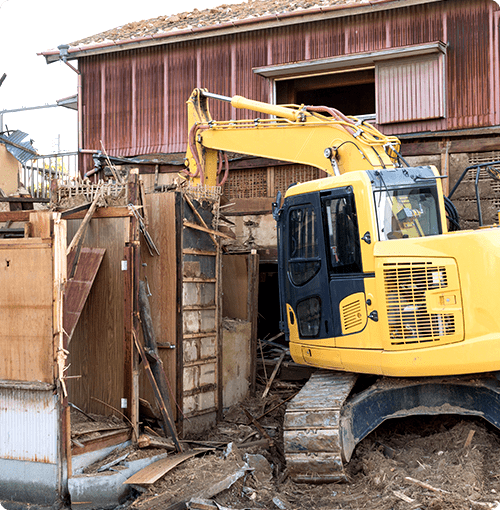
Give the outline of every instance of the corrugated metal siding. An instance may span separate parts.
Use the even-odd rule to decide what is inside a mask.
[[[45,463],[57,463],[58,414],[57,409],[57,398],[52,391],[0,388],[0,429],[1,433],[0,448],[0,458],[21,460]]]
[[[376,100],[377,122],[381,124],[397,122],[439,118],[444,116],[445,112],[444,95],[444,55],[433,55],[425,58],[410,59],[403,61],[385,63],[376,66]]]
[[[436,41],[440,40],[444,42],[445,30],[443,22],[443,5],[454,2],[447,0],[447,2],[442,2],[430,4],[410,7],[388,11],[384,16],[387,25],[388,47],[398,47]]]
[[[467,128],[487,125],[490,111],[490,103],[489,99],[490,91],[489,73],[493,72],[489,64],[489,39],[494,35],[490,33],[489,14],[489,2],[470,2],[466,0],[454,0],[451,4],[458,8],[452,10],[448,5],[447,21],[449,45],[448,79],[450,94],[448,102],[449,128]]]
[[[449,43],[446,61],[446,120],[407,121],[384,127],[387,133],[407,133],[432,130],[487,126],[499,113],[491,110],[499,106],[491,89],[499,78],[490,79],[490,73],[498,69],[498,51],[490,41],[490,37],[497,37],[498,29],[491,18],[499,8],[486,0],[449,0],[440,2],[293,26],[270,28],[266,31],[237,33],[233,35],[128,52],[82,58],[79,65],[83,72],[84,132],[84,149],[99,149],[101,139],[111,154],[131,155],[158,152],[183,152],[186,146],[187,128],[185,101],[195,86],[207,87],[212,91],[229,95],[238,94],[255,99],[268,101],[271,88],[267,80],[254,75],[251,68],[262,66],[421,44],[442,40]],[[251,113],[238,111],[214,102],[212,108],[214,117],[234,118],[251,117]],[[496,53],[489,59],[489,50]],[[495,26],[495,34],[489,34]]]

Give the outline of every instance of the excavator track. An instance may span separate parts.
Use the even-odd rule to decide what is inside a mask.
[[[356,392],[352,392],[359,375],[332,371],[319,371],[314,373],[304,387],[289,403],[284,419],[284,450],[290,477],[296,482],[311,483],[326,483],[346,480],[345,467],[349,461],[357,444],[383,422],[390,419],[419,415],[443,415],[447,414],[476,416],[486,420],[500,430],[500,372],[459,376],[416,378],[399,378],[381,377]]]
[[[286,462],[289,475],[294,481],[304,483],[326,483],[346,480],[344,468],[340,425],[341,410],[357,379],[358,374],[329,371],[319,371],[314,373],[302,389],[288,404],[284,421],[284,446]]]

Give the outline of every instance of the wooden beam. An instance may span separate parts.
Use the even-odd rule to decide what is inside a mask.
[[[4,197],[0,196],[0,202],[21,203],[49,203],[50,199],[46,198],[26,197],[18,196],[20,197],[12,196]]]
[[[98,208],[91,219],[106,218],[110,218],[129,217],[133,215],[128,208],[124,206],[111,206],[113,207]],[[0,222],[5,222],[9,221],[18,222],[24,222],[29,221],[29,214],[34,212],[32,210],[25,210],[21,211],[8,211],[0,212]],[[61,217],[64,219],[84,219],[86,210],[81,210],[83,211],[69,213],[71,211],[61,212]]]
[[[89,223],[97,207],[98,202],[103,194],[103,188],[101,187],[96,193],[93,201],[90,207],[86,213],[84,218],[68,247],[67,248],[67,255],[75,248],[84,234]]]
[[[111,207],[97,208],[92,217],[92,219],[99,218],[110,218],[129,217],[133,215],[127,206],[113,206]],[[85,211],[81,211],[67,216],[63,219],[83,219],[86,213]]]
[[[195,224],[184,219],[183,221],[183,225],[189,228],[205,232],[211,235],[217,236],[229,239],[233,239],[232,237],[215,230],[201,226],[202,225]]]
[[[175,427],[175,423],[172,412],[167,378],[164,369],[163,364],[159,355],[157,343],[152,320],[150,307],[146,289],[146,283],[142,280],[139,284],[139,308],[144,340],[146,346],[149,350],[149,354],[153,356],[154,360],[151,365],[144,355],[144,348],[139,343],[139,348],[146,372],[151,381],[153,389],[161,414],[165,435],[169,432],[179,453],[183,451],[179,441]]]
[[[251,252],[248,256],[248,290],[247,313],[247,319],[251,324],[251,332],[250,355],[251,364],[250,369],[251,373],[250,388],[251,394],[255,396],[256,388],[256,371],[257,349],[257,337],[258,315],[258,298],[259,276],[259,256],[256,250],[251,250]]]
[[[128,231],[128,240],[124,248],[124,256],[127,266],[123,268],[124,276],[124,365],[123,394],[127,401],[127,406],[125,413],[133,425],[137,430],[139,419],[139,378],[138,353],[133,341],[139,334],[139,314],[138,299],[139,285],[140,257],[139,224],[136,217],[132,215],[129,220]],[[138,201],[138,169],[134,168],[130,170],[128,186],[128,196],[129,203],[136,205]]]

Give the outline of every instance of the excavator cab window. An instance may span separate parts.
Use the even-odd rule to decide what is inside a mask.
[[[377,213],[379,240],[387,240],[428,236],[442,234],[438,205],[437,192],[434,187],[413,187],[400,189],[384,189],[376,191],[374,196]]]
[[[344,195],[344,196],[324,198],[323,203],[324,214],[326,221],[326,225],[329,255],[329,263],[330,271],[335,274],[356,273],[362,272],[361,254],[357,218],[353,193]]]
[[[321,266],[321,260],[319,254],[317,241],[318,231],[317,218],[315,210],[311,204],[305,204],[291,209],[289,213],[289,275],[293,284],[299,286],[303,285],[312,279],[318,272]]]

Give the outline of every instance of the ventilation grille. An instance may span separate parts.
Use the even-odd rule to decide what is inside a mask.
[[[349,332],[358,328],[362,323],[361,305],[359,301],[355,302],[343,307],[343,323],[345,331]]]
[[[446,267],[433,264],[429,262],[405,262],[403,263],[384,263],[384,277],[389,328],[392,345],[402,345],[446,340],[447,336],[454,335],[456,330],[454,313],[427,313],[426,291],[448,288],[448,280]]]
[[[353,294],[343,299],[340,303],[340,309],[342,333],[345,335],[355,333],[361,331],[365,326],[367,320],[365,302],[365,296],[363,292]]]

